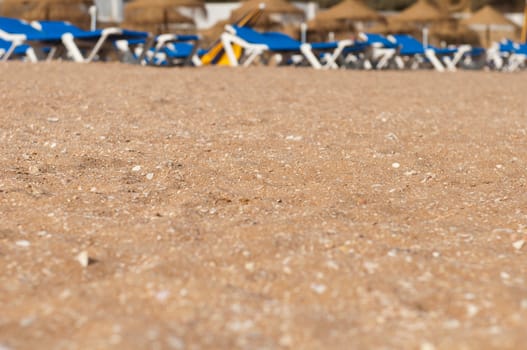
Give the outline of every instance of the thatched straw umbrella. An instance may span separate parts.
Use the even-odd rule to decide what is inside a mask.
[[[188,8],[206,12],[203,0],[136,0],[126,5],[125,10],[125,19],[123,26],[130,28],[150,31],[157,34],[170,32],[171,28],[180,26],[189,28],[190,27],[194,28],[195,24],[193,19],[184,15],[180,11],[181,8]]]
[[[447,18],[447,15],[441,11],[437,7],[433,5],[427,0],[418,0],[418,1],[401,12],[395,16],[391,17],[391,20],[401,22],[410,22],[422,24],[426,24],[442,20]]]
[[[414,34],[416,28],[405,22],[389,21],[385,22],[380,22],[374,26],[368,29],[368,32],[382,34],[382,35],[399,34],[407,33]]]
[[[207,47],[217,41],[225,30],[226,25],[231,23],[231,21],[227,20],[221,20],[223,21],[219,21],[211,27],[206,29],[200,30],[199,34],[200,34],[202,38],[201,43],[204,47]]]
[[[422,29],[422,39],[425,46],[428,44],[428,26],[432,23],[448,19],[448,14],[442,11],[427,0],[419,0],[398,14],[390,18],[389,21],[400,22],[407,22],[416,24]]]
[[[90,19],[88,11],[89,6],[94,4],[92,0],[21,0],[4,0],[2,7],[2,15],[22,18],[29,21],[36,20],[65,20],[81,26],[88,26]]]
[[[374,10],[370,8],[361,1],[357,0],[343,0],[343,1],[333,6],[317,15],[316,18],[322,21],[326,20],[353,21],[374,21],[378,20],[382,18],[382,16]]]
[[[262,14],[259,18],[257,27],[268,29],[286,23],[299,23],[303,21],[305,16],[304,11],[290,3],[284,0],[247,0],[249,1],[244,1],[240,7],[231,12],[230,22],[236,21],[250,11],[259,8],[261,4],[265,5]]]
[[[462,21],[462,25],[463,24],[477,30],[481,27],[484,27],[485,33],[485,43],[488,47],[491,43],[491,32],[496,26],[507,27],[513,31],[519,27],[514,23],[508,19],[502,14],[489,5],[482,8],[476,12],[469,18]]]
[[[0,3],[0,10],[1,8],[0,14],[3,16],[17,18],[22,18],[23,14],[33,9],[39,3],[35,0],[5,0]]]
[[[325,11],[319,13],[313,20],[309,21],[308,26],[313,30],[328,30],[340,32],[345,31],[350,32],[356,29],[354,26],[357,22],[361,23],[366,22],[370,22],[382,20],[382,16],[359,0],[344,0]]]

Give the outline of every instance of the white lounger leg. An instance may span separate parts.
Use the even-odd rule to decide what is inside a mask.
[[[330,68],[336,69],[340,68],[336,62],[339,57],[344,49],[345,48],[349,46],[353,45],[353,41],[349,40],[343,40],[341,41],[340,41],[336,49],[330,54],[326,57],[327,61],[326,65]]]
[[[318,69],[322,69],[323,67],[322,66],[314,54],[311,48],[311,45],[307,44],[303,44],[299,47],[302,53],[306,58],[313,68]]]
[[[93,61],[96,56],[106,41],[109,35],[108,33],[104,33],[104,31],[94,47],[91,51],[87,58],[86,57],[86,62],[89,62]]]
[[[71,33],[67,33],[63,35],[62,36],[62,41],[64,46],[67,50],[70,55],[75,62],[81,63],[85,62],[85,60],[83,56],[75,42],[74,39],[73,35]]]
[[[395,58],[395,62],[398,68],[402,70],[403,69],[405,68],[405,64],[403,59],[401,58],[403,57],[397,56]]]
[[[13,42],[11,46],[9,48],[4,54],[1,59],[1,61],[7,61],[14,51],[18,45],[17,44]]]
[[[454,72],[457,70],[455,65],[453,61],[450,57],[446,56],[444,57],[442,57],[442,61],[446,67],[448,71]]]
[[[34,63],[38,62],[38,58],[36,54],[34,49],[31,47],[29,47],[26,51],[26,58],[27,58],[29,62]]]
[[[454,65],[456,67],[462,59],[465,54],[471,51],[471,46],[467,45],[462,45],[458,47],[458,50],[454,56],[452,60],[452,62]]]
[[[426,49],[425,51],[425,55],[430,61],[436,70],[440,72],[444,72],[445,70],[445,68],[444,67],[436,56],[433,50],[431,49]]]
[[[230,66],[235,67],[239,65],[238,59],[237,59],[233,49],[232,46],[232,36],[226,33],[225,33],[221,35],[221,39],[223,46],[224,49],[227,56],[228,57]]]
[[[9,36],[8,40],[11,41],[11,45],[1,58],[0,61],[7,61],[13,53],[17,47],[24,44],[25,40],[25,36],[15,35],[11,36]]]

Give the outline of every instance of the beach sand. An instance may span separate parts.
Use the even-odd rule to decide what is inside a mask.
[[[521,349],[527,342],[527,235],[527,74],[474,73],[317,71],[309,69],[253,68],[158,69],[118,64],[0,64],[0,349],[426,349]]]

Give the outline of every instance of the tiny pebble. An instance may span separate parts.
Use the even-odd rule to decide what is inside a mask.
[[[473,304],[468,304],[466,308],[467,316],[470,318],[474,317],[479,311],[479,307]]]
[[[435,258],[439,258],[441,254],[439,252],[435,251],[432,253],[432,256]]]
[[[513,243],[513,247],[517,250],[523,249],[521,248],[524,246],[525,242],[524,240],[518,240]]]
[[[435,350],[435,346],[432,343],[428,342],[422,342],[420,346],[420,350]]]
[[[445,321],[443,324],[444,328],[451,329],[455,329],[459,328],[461,324],[459,320],[455,319],[450,319],[452,320]]]
[[[318,294],[323,294],[327,289],[327,288],[324,284],[312,283],[311,286],[310,286],[313,291]]]
[[[254,271],[255,265],[253,262],[248,262],[245,264],[245,268],[246,270],[251,272]]]
[[[29,166],[28,171],[30,175],[35,175],[39,174],[40,171],[38,167],[36,166]]]
[[[148,180],[152,180],[154,176],[154,175],[153,173],[150,173],[146,174],[146,179]]]
[[[285,139],[289,141],[300,141],[304,138],[302,136],[296,135],[287,135]]]
[[[83,251],[76,256],[76,260],[82,265],[80,266],[86,267],[89,265],[90,261],[89,255],[88,255],[87,251]]]
[[[375,273],[378,267],[378,264],[374,262],[368,262],[368,261],[363,263],[363,266],[369,274],[371,274]]]
[[[33,324],[36,318],[33,316],[30,316],[26,317],[21,320],[20,319],[19,325],[22,327],[27,327]]]
[[[338,263],[332,260],[330,260],[326,262],[326,266],[331,269],[335,270],[339,270],[339,266]]]
[[[137,172],[141,170],[141,166],[139,165],[137,165],[133,167],[132,170],[133,172]]]
[[[29,241],[25,240],[19,240],[15,242],[16,245],[20,247],[28,247],[32,244]]]
[[[284,335],[280,337],[279,341],[279,345],[283,347],[291,347],[292,345],[292,337],[289,335]]]
[[[159,302],[163,302],[167,300],[170,294],[171,293],[167,290],[164,290],[157,292],[155,296],[156,298]]]
[[[393,164],[392,162],[392,166],[395,170],[396,169],[400,168],[400,164],[396,162],[394,162]]]
[[[392,250],[388,251],[387,255],[391,257],[396,257],[397,255],[397,250],[395,249],[390,249]]]
[[[176,336],[169,336],[167,339],[167,343],[170,348],[178,350],[182,350],[185,348],[185,344],[183,341],[183,340]]]

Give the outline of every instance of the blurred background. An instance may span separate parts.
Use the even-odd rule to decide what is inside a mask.
[[[354,38],[358,32],[365,31],[383,34],[406,33],[421,38],[425,29],[429,36],[429,42],[436,45],[460,44],[465,43],[487,47],[493,42],[505,38],[519,41],[524,18],[525,0],[327,0],[305,1],[267,0],[249,0],[237,2],[190,0],[0,0],[0,15],[21,18],[27,20],[67,20],[85,28],[92,26],[105,27],[118,25],[129,29],[144,30],[157,34],[169,32],[186,33],[200,33],[204,37],[205,45],[217,39],[222,32],[225,25],[234,21],[247,11],[262,3],[266,4],[265,12],[257,25],[257,29],[281,31],[298,38],[304,33],[309,41],[322,41],[335,39]]]

